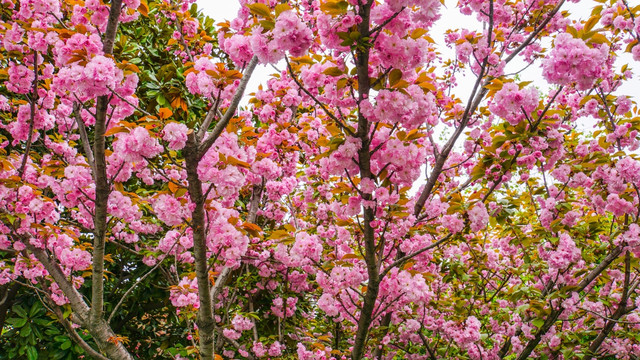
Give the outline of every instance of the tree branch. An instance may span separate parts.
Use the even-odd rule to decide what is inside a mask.
[[[93,153],[86,129],[85,124],[81,116],[81,107],[77,102],[74,107],[75,117],[78,128],[81,138],[84,151],[87,158],[87,161],[92,170],[92,176],[95,182],[96,171],[95,162],[94,158]]]
[[[202,142],[198,147],[198,161],[207,152],[224,130],[234,114],[241,100],[253,72],[258,62],[257,56],[254,56],[249,63],[247,67],[229,107],[226,111],[221,119],[220,119],[207,139]]]
[[[104,262],[105,240],[107,228],[107,205],[110,189],[106,172],[106,145],[105,138],[109,97],[104,95],[97,98],[94,134],[94,141],[95,181],[96,185],[95,192],[94,235],[93,243],[91,305],[91,321],[96,324],[103,320],[104,296]],[[103,40],[103,52],[107,55],[112,54],[122,6],[122,0],[111,0],[110,9],[107,27]]]
[[[27,162],[31,148],[33,139],[33,134],[35,123],[35,118],[36,108],[38,96],[37,88],[38,84],[38,53],[34,50],[34,64],[33,62],[34,70],[34,79],[33,84],[32,95],[30,98],[30,110],[29,129],[26,147],[20,168],[18,172],[20,178],[22,178],[24,174]]]

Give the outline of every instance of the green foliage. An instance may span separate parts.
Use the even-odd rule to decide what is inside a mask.
[[[23,291],[18,297],[8,314],[0,339],[0,360],[19,359],[35,360],[39,359],[70,360],[77,359],[86,352],[71,340],[53,314],[46,309],[35,295],[28,291]],[[80,334],[86,341],[90,341],[90,336]]]

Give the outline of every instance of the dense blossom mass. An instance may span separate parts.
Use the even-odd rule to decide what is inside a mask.
[[[577,0],[312,0],[308,1],[242,0],[236,18],[217,23],[201,14],[192,0],[0,0],[0,353],[0,358],[195,359],[520,359],[637,359],[640,352],[640,119],[636,93],[625,93],[636,82],[640,56],[640,6],[626,0],[597,0],[585,14],[573,14]],[[248,84],[256,66],[267,66],[275,72],[254,89]],[[456,11],[467,21],[452,24],[444,14]]]

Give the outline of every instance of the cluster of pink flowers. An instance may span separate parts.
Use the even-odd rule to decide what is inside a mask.
[[[575,265],[582,260],[582,253],[568,233],[561,233],[559,237],[559,241],[556,249],[549,251],[546,255],[542,254],[540,255],[548,261],[550,271],[554,274],[566,270],[568,266],[572,264]]]
[[[183,148],[186,144],[187,139],[188,127],[184,124],[175,122],[171,122],[164,126],[162,133],[162,139],[168,143],[168,148],[172,150],[179,150]]]
[[[254,53],[262,63],[275,63],[284,57],[284,53],[288,51],[294,56],[301,56],[310,48],[313,42],[313,33],[299,18],[293,11],[285,11],[276,19],[275,28],[267,32],[262,32],[259,27],[255,28],[251,40],[251,46]]]
[[[40,20],[51,22],[55,21],[56,17],[61,17],[60,8],[60,4],[59,0],[21,0],[19,10],[15,15],[17,19],[29,21]]]
[[[621,197],[617,194],[608,194],[606,201],[605,209],[611,213],[616,216],[622,216],[626,214],[630,214],[634,212],[636,207],[633,203]]]
[[[543,71],[543,75],[546,80],[552,84],[567,85],[571,83],[576,83],[577,90],[588,90],[595,82],[595,81],[605,73],[608,53],[608,49],[605,45],[595,48],[590,48],[582,39],[578,39],[567,33],[559,33],[555,40],[554,47],[547,58],[542,63]]]
[[[19,27],[17,23],[13,23],[12,27],[6,30],[2,43],[4,47],[7,51],[21,51],[23,48],[22,42],[25,31],[20,27]]]
[[[166,224],[170,226],[176,226],[184,223],[186,219],[190,218],[190,213],[186,207],[177,199],[170,195],[162,194],[158,196],[153,204],[153,209],[157,217]]]
[[[351,267],[343,266],[335,266],[329,274],[320,271],[316,276],[316,280],[319,286],[324,289],[324,294],[330,295],[334,295],[344,289],[351,287],[357,287],[366,280],[365,272],[361,267],[355,266]],[[325,302],[328,300],[326,297]]]
[[[99,1],[93,0],[85,1],[85,6],[75,5],[73,9],[72,23],[77,26],[82,25],[86,26],[89,25],[89,19],[91,24],[95,25],[98,30],[105,31],[107,25],[109,13],[109,7],[106,5],[102,5]]]
[[[347,137],[344,143],[339,146],[337,150],[332,153],[329,157],[323,158],[320,160],[321,172],[322,176],[326,178],[330,175],[339,174],[343,174],[346,169],[350,173],[355,173],[357,170],[357,166],[353,163],[352,159],[357,157],[357,153],[360,146],[360,139],[353,137]]]
[[[537,108],[539,102],[537,90],[533,87],[522,89],[515,83],[505,83],[502,88],[495,95],[491,103],[489,108],[492,113],[503,118],[508,122],[514,126],[525,119],[531,112]]]
[[[204,156],[201,160],[198,166],[198,174],[201,181],[215,183],[216,185],[213,193],[222,198],[220,201],[225,204],[234,202],[237,197],[239,189],[245,184],[247,171],[238,167],[221,160],[224,157],[231,157],[246,163],[250,163],[254,162],[256,152],[254,148],[242,148],[238,142],[238,135],[225,132],[217,139],[215,143]]]
[[[628,156],[617,162],[615,167],[618,173],[624,180],[628,182],[636,185],[640,184],[640,161],[634,159]]]
[[[339,18],[331,17],[333,16],[323,13],[318,14],[316,20],[316,24],[320,38],[322,44],[328,48],[338,50],[345,51],[349,47],[340,45],[344,41],[336,34],[339,32],[346,32],[354,25],[359,23],[363,20],[352,11],[348,11]]]
[[[189,19],[184,21],[182,25],[182,29],[186,36],[190,37],[194,37],[196,35],[199,25],[199,23],[197,19]]]
[[[138,220],[143,216],[137,204],[133,204],[131,198],[125,195],[119,191],[113,191],[110,195],[108,200],[107,209],[110,214],[123,220],[128,223]]]
[[[315,235],[311,235],[305,232],[296,233],[296,240],[293,246],[291,247],[288,261],[294,266],[300,266],[309,262],[309,260],[315,261],[319,261],[322,254],[322,245],[319,238]]]
[[[8,70],[9,80],[6,84],[8,90],[20,94],[24,94],[28,93],[32,91],[32,84],[35,78],[34,70],[28,68],[27,66],[10,63]]]
[[[74,240],[69,235],[63,234],[49,237],[47,244],[47,248],[51,250],[56,256],[60,262],[69,272],[73,271],[84,270],[91,265],[91,254],[85,250],[77,248],[73,248]]]
[[[236,65],[241,66],[249,62],[253,54],[251,42],[252,37],[245,36],[241,34],[235,34],[228,38],[224,38],[224,33],[220,32],[219,35],[219,40],[221,48],[229,55],[232,60]]]
[[[77,57],[79,52],[86,52],[88,56],[93,57],[91,56],[103,55],[102,50],[102,42],[98,34],[84,34],[76,33],[64,41],[53,37],[53,39],[57,41],[51,45],[55,45],[52,49],[56,58],[56,62],[62,66],[70,65],[79,61],[81,59]]]
[[[161,153],[164,149],[158,142],[157,138],[151,135],[149,131],[143,127],[136,127],[129,132],[122,132],[117,134],[113,145],[114,151],[118,153],[119,157],[129,162],[138,162],[143,160],[146,158],[152,158]]]
[[[274,357],[280,356],[285,347],[276,341],[270,345],[268,349],[262,342],[254,342],[253,347],[252,345],[252,350],[256,356],[260,358],[268,355]]]
[[[278,165],[278,164],[269,158],[265,158],[260,160],[253,163],[251,168],[252,172],[263,177],[267,180],[272,180],[277,178],[282,175],[282,169]]]
[[[254,325],[252,321],[248,318],[242,316],[238,314],[236,314],[233,318],[231,322],[232,325],[235,330],[240,332],[252,329]]]
[[[420,176],[420,167],[426,155],[425,148],[418,146],[418,144],[405,142],[398,139],[391,138],[385,142],[383,147],[372,157],[372,169],[375,171],[380,171],[385,167],[394,174],[388,179],[394,183],[405,186],[408,186]],[[379,203],[385,203],[388,199],[387,188],[379,188],[376,192],[375,197]],[[386,131],[380,131],[378,141],[382,140]],[[377,140],[372,143],[376,144]]]
[[[300,341],[297,345],[296,358],[300,360],[337,360],[334,356],[327,355],[331,353],[332,348],[328,346],[321,349],[316,347],[315,350],[308,350],[306,346]]]
[[[213,97],[217,98],[228,99],[229,92],[225,92],[223,98],[223,90],[224,84],[217,79],[215,79],[208,73],[217,73],[218,71],[216,66],[208,56],[202,56],[196,59],[193,69],[196,70],[188,73],[185,80],[185,83],[189,91],[194,94],[198,94],[209,98]]]
[[[267,31],[259,26],[253,28],[252,35],[248,36],[240,34],[236,34],[226,37],[221,33],[219,39],[221,48],[230,55],[231,58],[237,65],[242,66],[248,62],[254,53],[261,63],[276,63],[284,57],[285,52],[289,52],[293,56],[303,56],[312,45],[314,40],[312,31],[299,17],[294,11],[290,10],[280,13],[275,22],[274,28]]]
[[[335,297],[328,293],[324,292],[317,301],[318,306],[327,316],[331,317],[335,317],[339,315],[341,311],[340,303],[335,299]]]
[[[389,304],[388,311],[401,308],[406,305],[411,304],[423,304],[428,303],[430,297],[433,293],[429,289],[424,277],[419,274],[411,274],[406,271],[399,271],[395,268],[390,274],[380,285],[380,294],[382,299],[399,299]]]
[[[411,85],[406,88],[406,92],[384,90],[380,90],[375,99],[375,106],[368,101],[364,101],[360,104],[362,113],[371,121],[380,122],[394,125],[397,123],[408,129],[413,129],[418,128],[426,123],[435,127],[438,118],[435,116],[436,106],[435,98],[432,93],[425,93],[423,89],[416,85]]]
[[[281,318],[292,317],[296,310],[296,306],[298,299],[297,297],[289,297],[284,300],[280,297],[276,297],[273,301],[273,305],[271,306],[271,310],[274,315]]]
[[[191,233],[182,234],[176,230],[169,230],[165,235],[158,243],[156,250],[163,252],[167,254],[173,254],[178,256],[180,260],[184,262],[191,263],[192,261],[192,255],[188,253],[182,253],[186,250],[190,249],[193,245],[193,239]]]
[[[375,44],[376,55],[383,66],[388,67],[405,70],[412,69],[426,62],[430,49],[428,42],[422,38],[415,39],[411,38],[403,38],[397,35],[385,35],[383,32]]]
[[[635,253],[635,256],[638,256],[638,253],[640,253],[640,225],[633,223],[635,224],[630,224],[628,230],[622,234],[622,238],[627,244]]]
[[[58,258],[61,264],[73,271],[83,270],[88,268],[91,264],[91,254],[87,251],[76,248],[72,249],[66,249],[62,250],[58,256]]]
[[[387,0],[382,3],[374,7],[372,11],[372,20],[377,24],[388,22],[386,28],[391,32],[403,35],[410,33],[412,28],[430,28],[436,20],[440,18],[439,12],[442,4],[436,0]]]
[[[277,44],[277,48],[282,51],[287,51],[293,56],[302,56],[311,46],[313,42],[313,34],[311,30],[298,16],[294,11],[285,11],[280,14],[276,20],[275,26],[272,31],[273,41]]]
[[[61,69],[54,79],[54,88],[58,93],[62,95],[66,93],[75,93],[82,99],[92,98],[98,96],[109,94],[123,78],[122,71],[118,69],[112,59],[101,55],[95,55],[84,67],[76,63]]]
[[[207,246],[212,252],[220,254],[220,258],[224,261],[225,266],[232,267],[238,266],[241,258],[247,253],[248,247],[250,241],[249,237],[238,229],[239,223],[231,223],[230,219],[238,219],[240,216],[236,210],[224,208],[220,202],[213,201],[211,205],[212,211],[208,226],[207,241]]]
[[[444,331],[454,342],[460,346],[467,348],[473,347],[473,344],[479,341],[481,337],[480,331],[481,327],[480,321],[474,316],[469,316],[463,325],[449,321],[444,324]]]
[[[470,221],[470,225],[471,231],[479,231],[487,227],[489,220],[489,215],[485,206],[483,202],[478,202],[467,212]]]
[[[460,232],[464,227],[464,223],[462,219],[461,220],[458,214],[453,214],[451,215],[445,215],[441,218],[441,222],[444,227],[450,232],[454,234]]]
[[[174,306],[179,308],[188,306],[199,307],[197,278],[190,279],[185,277],[181,279],[178,285],[171,288],[170,293],[170,301]]]

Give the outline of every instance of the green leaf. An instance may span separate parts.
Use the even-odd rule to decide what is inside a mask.
[[[33,323],[38,324],[36,325],[46,326],[50,325],[52,322],[52,321],[45,318],[35,318],[37,319],[33,319]]]
[[[329,1],[326,1],[322,2],[320,7],[322,11],[331,15],[339,15],[345,13],[349,5],[347,1],[346,1],[327,0]]]
[[[417,39],[421,37],[427,33],[427,30],[423,28],[417,28],[410,35],[412,39]]]
[[[402,71],[398,69],[394,69],[390,72],[389,77],[389,83],[392,87],[398,83],[402,78]]]
[[[165,106],[170,106],[169,102],[167,100],[163,95],[164,94],[159,93],[156,98],[156,100],[160,106],[167,107]]]
[[[12,309],[13,311],[21,317],[25,318],[27,317],[27,313],[24,308],[20,305],[15,305]]]
[[[266,30],[270,30],[274,28],[275,26],[275,22],[271,20],[261,20],[260,23],[262,27]]]
[[[67,339],[66,341],[61,344],[60,349],[65,350],[69,349],[71,347],[72,343]]]
[[[30,325],[29,324],[25,324],[25,326],[21,328],[20,335],[21,337],[25,337],[29,336],[32,332],[32,329]]]
[[[42,308],[39,302],[34,302],[29,311],[29,317],[31,318],[36,317],[41,310]]]
[[[591,42],[599,44],[608,43],[609,43],[609,40],[605,36],[600,33],[594,33],[593,35],[588,38]]]
[[[63,318],[67,319],[71,314],[72,312],[72,310],[70,306],[66,306],[65,309],[64,313],[63,314]]]
[[[332,67],[325,69],[323,72],[323,74],[336,77],[336,76],[340,76],[343,75],[343,71],[341,70],[337,67]]]
[[[532,324],[538,328],[541,328],[544,324],[545,323],[544,319],[539,318],[534,320],[533,320]]]
[[[589,20],[584,24],[583,30],[586,31],[591,31],[595,25],[599,22],[600,18],[599,14],[594,16],[591,16]]]
[[[246,6],[250,9],[250,10],[252,14],[257,15],[259,15],[266,18],[271,18],[270,9],[267,5],[260,3],[256,3],[254,4],[250,4]]]
[[[291,10],[291,8],[288,4],[284,3],[285,4],[280,4],[276,5],[275,9],[276,17],[278,17],[281,13],[286,11]]]
[[[38,358],[38,352],[36,348],[32,346],[29,346],[27,349],[27,356],[28,360],[37,360]]]
[[[9,318],[11,319],[7,319],[6,322],[11,325],[15,328],[20,328],[24,326],[27,322],[28,319],[26,318]]]

